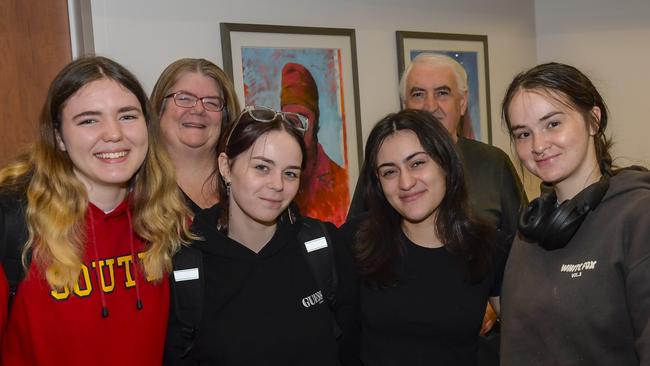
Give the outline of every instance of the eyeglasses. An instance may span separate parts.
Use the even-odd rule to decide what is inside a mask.
[[[290,112],[277,111],[271,108],[263,106],[246,106],[240,115],[236,120],[230,130],[230,132],[226,140],[225,146],[227,147],[233,132],[237,124],[244,114],[248,114],[255,121],[263,123],[273,122],[279,115],[284,122],[292,126],[304,135],[308,127],[309,122],[308,118],[298,113]]]
[[[200,100],[205,110],[215,112],[223,110],[225,106],[225,100],[220,97],[204,97],[200,98],[190,93],[186,92],[180,91],[168,95],[163,98],[168,98],[173,97],[174,102],[178,107],[187,108],[193,108],[197,103]]]

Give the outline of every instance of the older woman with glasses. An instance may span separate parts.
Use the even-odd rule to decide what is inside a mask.
[[[188,204],[195,214],[201,209],[211,207],[219,201],[216,180],[216,147],[222,133],[234,119],[239,111],[239,106],[232,82],[218,66],[208,60],[187,58],[175,61],[163,71],[154,87],[151,97],[152,108],[159,116],[162,139],[173,161],[176,170],[177,182],[184,193]]]
[[[334,225],[299,216],[292,203],[299,189],[301,176],[305,165],[306,151],[303,135],[309,122],[300,115],[258,107],[247,107],[226,133],[219,146],[218,179],[220,203],[209,209],[202,210],[195,216],[192,229],[202,239],[183,249],[176,259],[173,287],[173,314],[170,318],[166,355],[166,364],[273,365],[349,365],[358,363],[356,352],[356,316],[358,290],[352,258],[346,246],[339,242]],[[204,295],[198,299],[187,299],[197,294],[196,289]],[[328,263],[330,267],[314,264],[317,257],[319,263]],[[198,261],[187,261],[199,257]]]

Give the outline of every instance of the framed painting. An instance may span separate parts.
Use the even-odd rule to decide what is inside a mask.
[[[260,105],[278,110],[301,113],[309,119],[309,126],[305,134],[307,149],[307,166],[302,172],[300,192],[295,200],[302,214],[340,225],[344,222],[362,161],[362,142],[357,71],[355,32],[351,29],[305,27],[228,23],[221,23],[221,39],[224,70],[232,79],[241,102],[245,105]]]
[[[487,35],[474,35],[418,32],[396,31],[399,78],[410,62],[420,53],[440,53],[452,57],[464,67],[468,76],[468,108],[461,121],[460,129],[463,136],[492,144],[490,96],[489,77],[488,46]]]

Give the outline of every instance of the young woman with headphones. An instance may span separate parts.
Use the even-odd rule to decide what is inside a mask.
[[[507,91],[502,106],[502,112],[521,163],[528,171],[553,187],[552,191],[533,201],[523,213],[519,225],[520,237],[515,239],[506,268],[502,292],[502,365],[645,365],[650,359],[650,217],[650,174],[643,168],[614,169],[610,152],[611,141],[605,135],[608,119],[608,112],[603,98],[588,78],[573,66],[548,62],[515,76]]]

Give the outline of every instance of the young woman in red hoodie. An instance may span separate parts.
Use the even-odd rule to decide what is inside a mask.
[[[0,303],[12,305],[0,308],[0,324],[6,323],[0,333],[0,360],[3,365],[111,365],[118,364],[161,365],[168,313],[169,293],[166,274],[171,269],[171,257],[188,238],[188,212],[177,189],[170,161],[152,130],[158,125],[153,122],[146,95],[136,78],[120,64],[103,57],[80,58],[66,66],[52,82],[40,119],[40,138],[29,151],[0,172],[0,238],[5,257],[10,257],[13,250],[22,261],[19,271],[23,276],[13,296],[4,291],[0,295]],[[7,288],[6,274],[15,276],[15,270],[0,270],[0,288]]]

